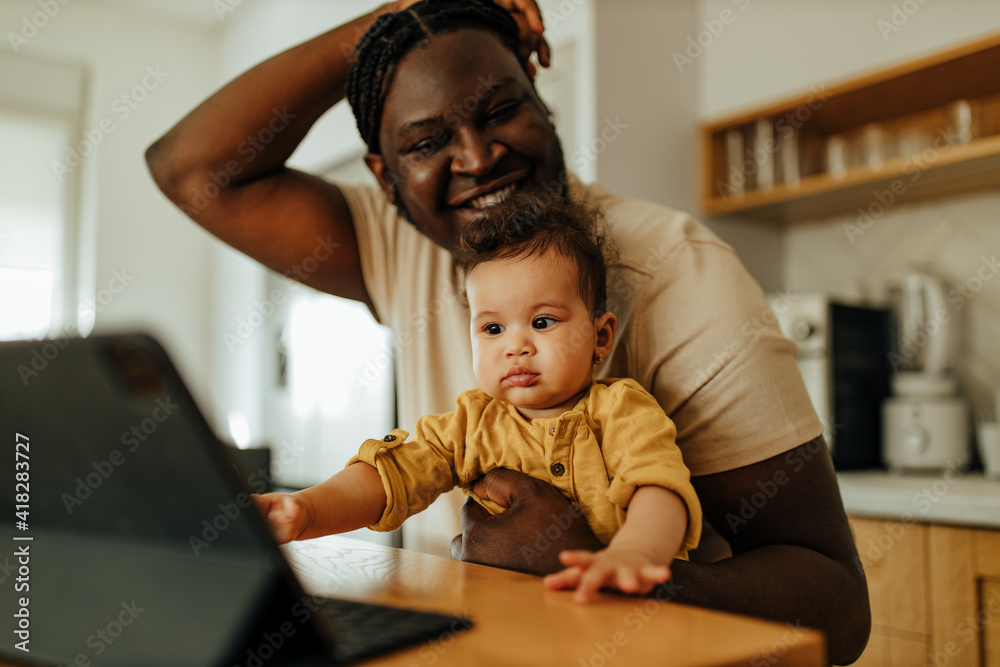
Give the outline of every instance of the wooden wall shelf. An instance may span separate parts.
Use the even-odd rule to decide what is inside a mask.
[[[953,49],[827,87],[777,103],[752,109],[701,126],[701,202],[707,215],[743,214],[762,219],[789,221],[853,212],[861,219],[865,213],[876,220],[892,204],[1000,186],[1000,34]]]

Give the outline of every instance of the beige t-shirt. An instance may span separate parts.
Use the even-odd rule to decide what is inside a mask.
[[[744,467],[784,452],[818,436],[822,430],[795,364],[795,345],[781,335],[760,288],[728,245],[690,216],[656,204],[617,196],[598,184],[584,185],[572,178],[568,195],[600,206],[606,217],[619,253],[609,289],[609,310],[618,316],[617,341],[612,355],[597,370],[600,377],[632,377],[654,396],[677,426],[677,443],[693,477]],[[355,224],[366,287],[382,323],[394,330],[400,428],[411,432],[419,416],[450,411],[458,394],[477,386],[472,370],[468,309],[453,288],[452,257],[400,217],[379,188],[341,186]],[[451,539],[460,532],[458,515],[464,496],[453,491],[404,524],[404,546],[447,556]]]

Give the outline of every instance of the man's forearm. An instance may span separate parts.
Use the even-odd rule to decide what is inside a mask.
[[[189,189],[180,186],[191,177],[209,177],[209,173],[226,172],[231,161],[240,164],[239,172],[230,175],[233,184],[250,180],[283,164],[319,117],[345,96],[351,54],[362,34],[382,13],[395,10],[397,3],[390,3],[368,14],[266,60],[227,84],[189,114],[148,150],[147,159],[158,184],[175,202]],[[271,130],[266,148],[253,146],[253,140],[265,129]],[[246,158],[251,150],[255,159]]]
[[[771,545],[754,550],[711,564],[675,561],[672,567],[673,577],[666,587],[673,601],[779,621],[797,627],[819,629],[827,635],[831,663],[842,664],[856,660],[858,654],[837,654],[837,647],[857,646],[856,637],[868,635],[870,623],[864,579],[859,564],[842,563],[807,548],[788,545]]]

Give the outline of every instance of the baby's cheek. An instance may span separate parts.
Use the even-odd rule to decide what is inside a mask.
[[[580,359],[587,359],[593,355],[594,347],[593,341],[582,335],[572,335],[558,342],[556,346],[556,353],[561,362],[565,364],[578,364],[583,363]]]
[[[491,376],[490,367],[489,346],[481,346],[477,340],[473,338],[472,347],[472,358],[473,370],[477,383],[481,389],[492,395],[493,389],[488,385],[488,381]]]

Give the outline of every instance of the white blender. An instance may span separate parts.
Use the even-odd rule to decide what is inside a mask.
[[[968,411],[965,401],[957,395],[958,385],[956,372],[959,343],[959,314],[947,300],[945,287],[941,279],[925,268],[912,268],[890,286],[890,295],[897,329],[894,350],[891,356],[893,397],[884,402],[883,431],[884,460],[892,471],[937,471],[965,466],[970,462]]]

